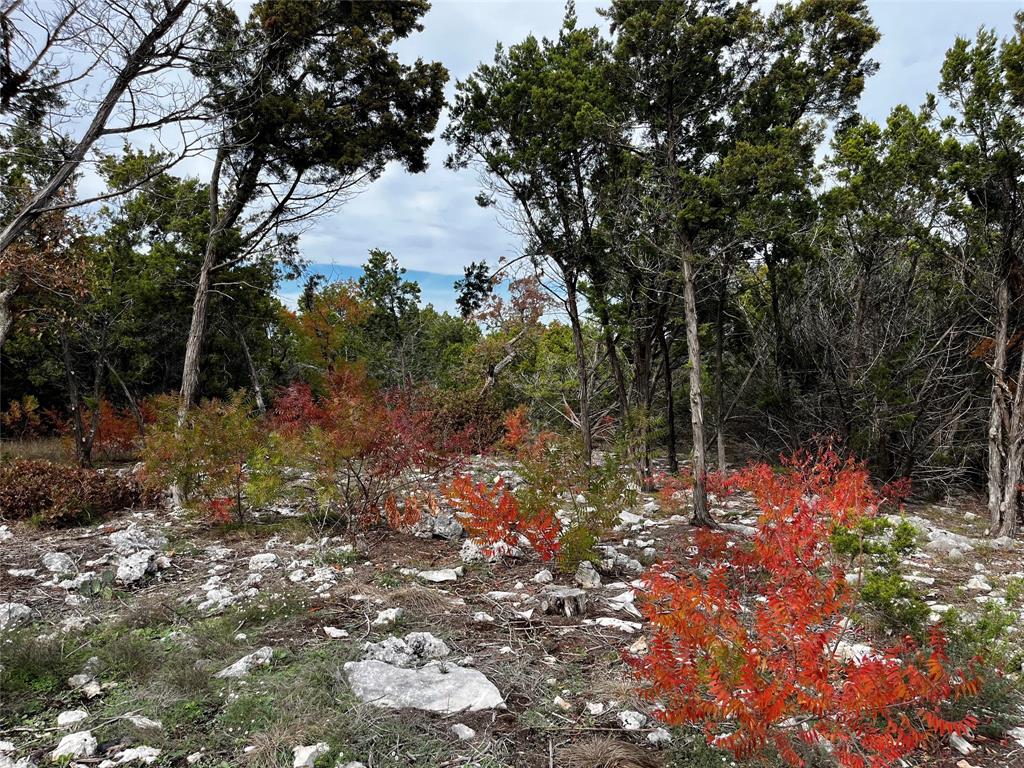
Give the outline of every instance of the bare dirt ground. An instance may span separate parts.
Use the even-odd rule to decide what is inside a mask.
[[[0,765],[42,765],[65,735],[89,730],[97,745],[78,764],[110,766],[146,762],[128,749],[149,746],[153,765],[293,765],[295,746],[324,744],[316,765],[453,766],[654,765],[707,767],[738,765],[731,757],[705,747],[696,733],[664,730],[633,694],[622,653],[643,643],[644,629],[632,603],[642,589],[638,567],[663,558],[686,562],[695,531],[681,518],[666,518],[647,495],[602,544],[615,550],[600,568],[601,585],[587,586],[582,616],[542,610],[552,584],[575,589],[574,578],[530,556],[487,562],[467,555],[464,540],[375,531],[339,536],[314,530],[300,517],[270,515],[245,528],[217,531],[186,513],[157,510],[126,511],[90,527],[45,532],[21,522],[0,529],[0,601],[29,607],[21,627],[0,635],[0,663],[18,670],[0,718]],[[447,645],[446,661],[481,673],[500,691],[503,707],[450,713],[382,708],[356,699],[348,685],[344,664],[362,657],[365,643],[427,631]],[[984,536],[984,511],[976,500],[964,499],[945,505],[910,505],[910,518],[960,537],[968,552],[924,547],[905,569],[931,604],[969,610],[987,600],[1007,601],[1016,579],[1024,578],[1024,542],[989,543]],[[907,766],[998,768],[1024,766],[1024,747],[1016,740],[971,739],[975,751],[966,756],[942,742],[907,762]],[[264,646],[272,649],[272,660],[241,678],[217,679],[216,672]],[[749,501],[741,499],[726,501],[719,518],[743,526],[755,522]],[[139,579],[121,566],[141,550]],[[401,615],[391,623],[378,618],[383,610],[398,608]],[[71,725],[57,725],[58,713],[77,712]],[[598,744],[596,758],[579,747]]]

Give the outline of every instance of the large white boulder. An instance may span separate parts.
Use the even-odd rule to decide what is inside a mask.
[[[97,739],[87,730],[66,735],[60,741],[57,746],[50,754],[52,761],[57,762],[66,758],[75,759],[91,757],[95,754],[97,746]]]
[[[432,662],[419,669],[408,669],[373,660],[345,663],[344,668],[349,683],[356,696],[364,702],[394,709],[411,708],[446,714],[497,708],[503,706],[503,699],[498,689],[479,671],[451,664]]]

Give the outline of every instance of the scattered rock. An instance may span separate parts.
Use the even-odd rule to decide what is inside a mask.
[[[469,741],[476,737],[476,731],[465,724],[460,723],[456,723],[451,726],[450,730],[460,741]]]
[[[340,639],[349,637],[349,632],[346,630],[330,626],[323,626],[323,630],[326,636],[332,639]]]
[[[3,631],[16,628],[28,622],[32,613],[31,609],[23,603],[9,602],[0,603],[0,631]]]
[[[255,668],[269,664],[273,655],[273,649],[269,646],[264,646],[256,651],[241,658],[236,662],[217,673],[214,677],[223,679],[232,678],[238,678],[246,676]]]
[[[77,572],[77,567],[75,562],[70,556],[65,553],[59,552],[48,552],[41,557],[42,563],[45,568],[52,573],[58,576],[70,576]]]
[[[145,746],[140,746],[126,749],[118,752],[114,755],[112,759],[103,761],[99,764],[99,768],[113,768],[116,766],[132,763],[139,763],[147,765],[154,763],[161,754],[161,750],[153,747]]]
[[[155,556],[156,552],[150,549],[141,549],[130,554],[123,556],[117,568],[116,579],[124,585],[132,585],[144,579],[147,574],[156,570]]]
[[[373,626],[385,626],[396,622],[404,616],[404,609],[400,607],[386,609],[379,611],[372,623]]]
[[[418,578],[430,583],[440,583],[457,581],[458,577],[458,573],[453,569],[442,569],[422,571],[417,574]]]
[[[533,583],[544,584],[550,584],[553,580],[553,576],[550,570],[546,569],[543,569],[536,574],[532,579]]]
[[[87,673],[81,673],[68,678],[67,683],[72,690],[79,691],[88,699],[95,698],[101,694],[102,688],[99,682],[91,675]]]
[[[407,634],[404,639],[392,636],[376,643],[368,642],[364,644],[364,655],[366,659],[379,661],[399,667],[408,667],[419,661],[443,658],[450,654],[450,650],[444,642],[430,633],[424,632],[416,632]]]
[[[503,706],[503,699],[497,688],[479,671],[441,662],[432,662],[419,669],[408,669],[373,660],[345,663],[344,668],[349,683],[357,697],[364,702],[395,709],[412,708],[447,714],[496,708]]]
[[[580,562],[574,576],[574,580],[580,587],[587,588],[595,588],[601,586],[601,578],[590,561],[585,560]]]
[[[613,617],[600,617],[596,619],[588,619],[584,620],[584,624],[595,625],[615,629],[623,632],[629,634],[639,631],[642,627],[641,623],[621,620]]]
[[[989,592],[993,589],[988,583],[983,575],[975,575],[966,583],[965,588],[972,590],[985,592]]]
[[[312,768],[318,758],[326,754],[330,751],[329,745],[323,741],[315,744],[307,746],[297,746],[293,748],[293,768]]]
[[[961,754],[966,756],[972,753],[977,749],[975,746],[959,735],[955,733],[951,733],[949,737],[949,742],[951,746]]]
[[[60,741],[57,746],[50,754],[51,760],[57,762],[66,758],[75,759],[92,757],[96,753],[97,739],[87,730],[66,735]]]
[[[620,725],[624,730],[631,731],[638,731],[643,727],[647,720],[646,716],[639,712],[631,710],[623,710],[618,715],[618,720]]]
[[[121,555],[129,555],[139,550],[147,549],[157,551],[163,550],[167,542],[166,538],[158,534],[149,534],[133,522],[126,528],[112,533],[109,538],[115,553]]]
[[[131,723],[134,727],[149,730],[158,730],[163,728],[162,722],[142,716],[134,715],[124,716],[124,719]]]
[[[489,614],[485,612],[479,611],[481,612],[475,612],[472,616],[472,620],[476,623],[487,624],[491,624],[495,622],[495,618]]]
[[[278,566],[278,556],[273,553],[261,553],[252,556],[249,561],[248,567],[250,571],[259,573],[274,569]]]
[[[671,735],[667,729],[659,727],[649,732],[646,737],[647,744],[658,747],[666,745],[672,741]]]
[[[56,722],[58,727],[62,729],[66,729],[88,718],[88,712],[83,709],[65,710],[58,714]]]
[[[600,702],[586,702],[585,707],[587,713],[595,717],[603,714],[605,710],[605,704]]]

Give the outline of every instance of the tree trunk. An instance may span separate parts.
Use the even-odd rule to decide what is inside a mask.
[[[109,118],[124,93],[150,62],[159,41],[180,19],[192,0],[179,0],[173,5],[165,5],[166,14],[140,42],[137,48],[129,54],[100,104],[95,115],[80,139],[68,153],[64,162],[54,173],[43,187],[15,215],[0,234],[0,253],[4,252],[31,224],[44,214],[51,201],[76,172],[88,152],[103,133]]]
[[[587,369],[586,353],[579,316],[576,289],[572,278],[566,281],[567,290],[566,305],[569,316],[573,341],[576,354],[579,379],[579,389],[580,411],[579,415],[583,444],[584,458],[588,466],[592,464],[593,441],[590,419],[589,386],[589,379]]]
[[[989,530],[994,536],[1001,527],[1001,506],[1003,494],[1003,482],[1004,438],[1003,425],[1007,415],[1005,395],[1007,360],[1007,350],[1009,330],[1010,290],[1009,281],[1004,275],[996,291],[996,324],[994,342],[994,356],[992,364],[991,394],[988,433],[988,506],[990,518]]]
[[[245,338],[243,333],[238,330],[238,336],[246,361],[253,387],[253,393],[258,411],[261,415],[266,413],[266,407],[258,375]]]
[[[693,471],[694,479],[692,524],[704,527],[715,527],[715,523],[709,512],[705,483],[707,471],[705,442],[699,331],[695,294],[695,280],[692,250],[689,241],[684,241],[682,252],[683,272],[683,293],[689,368],[691,424],[693,443]]]
[[[17,284],[12,284],[4,287],[0,292],[0,350],[2,350],[12,327],[14,318],[11,303],[17,289]]]
[[[136,400],[124,381],[112,364],[108,360],[107,367],[109,371],[121,388],[135,419],[140,438],[145,442],[145,425],[142,413]]]
[[[667,431],[666,441],[667,461],[670,472],[677,473],[679,468],[676,446],[676,431],[674,407],[674,399],[671,363],[669,345],[664,333],[664,329],[660,329],[659,334],[660,345],[665,367],[664,381],[666,401],[666,409]]]
[[[1007,460],[1003,482],[1003,489],[999,512],[1001,520],[999,536],[1015,536],[1017,528],[1022,471],[1024,471],[1024,353],[1022,353],[1016,383],[1009,429],[1006,442]]]
[[[725,422],[724,361],[724,310],[726,287],[725,270],[723,266],[723,274],[719,289],[716,311],[716,347],[715,351],[717,420],[716,440],[717,448],[717,467],[719,471],[725,470],[726,465]]]

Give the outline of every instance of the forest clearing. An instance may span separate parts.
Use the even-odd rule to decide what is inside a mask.
[[[600,768],[1024,768],[1024,11],[979,3],[918,19],[926,6],[850,0],[613,0],[595,5],[296,0],[0,0],[0,768],[156,766]],[[894,56],[921,100],[873,105],[873,81],[895,88]]]

